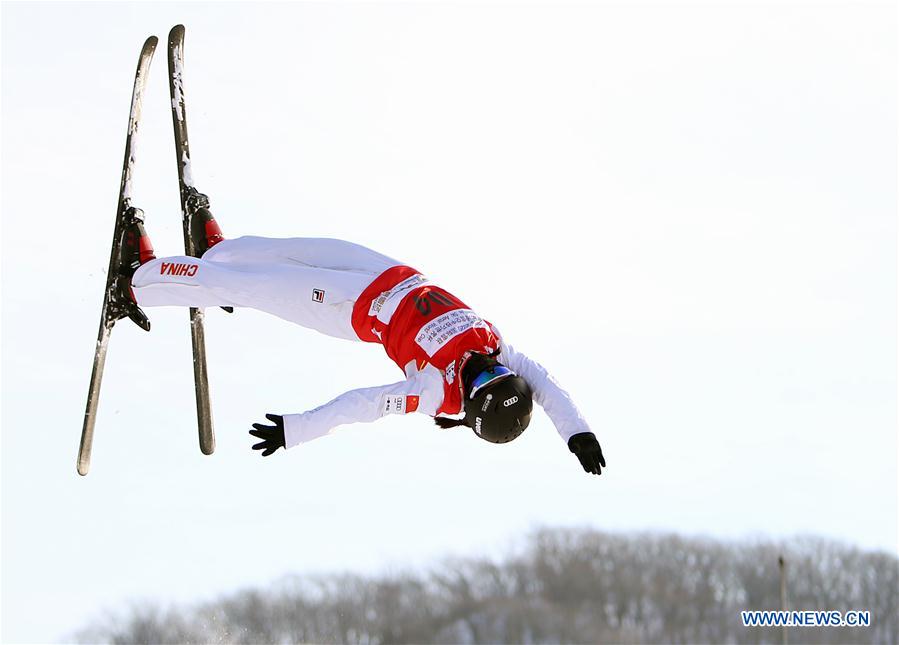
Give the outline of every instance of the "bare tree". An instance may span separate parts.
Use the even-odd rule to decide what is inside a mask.
[[[778,557],[783,554],[789,563],[788,593],[792,610],[870,610],[873,619],[870,627],[792,629],[790,643],[899,643],[899,560],[892,554],[862,551],[846,545],[810,537],[786,542],[731,543],[661,534],[612,534],[587,530],[542,530],[533,533],[522,547],[500,562],[474,558],[443,561],[425,572],[366,577],[345,574],[312,578],[288,576],[266,589],[244,590],[205,604],[165,610],[150,606],[134,606],[120,615],[99,620],[77,636],[84,643],[338,643],[370,645],[413,643],[777,643],[782,636],[779,627],[742,627],[739,611],[780,609]]]

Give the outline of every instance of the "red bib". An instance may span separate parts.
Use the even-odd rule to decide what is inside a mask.
[[[419,272],[409,266],[395,266],[380,274],[363,292],[354,305],[352,320],[353,329],[362,341],[381,343],[389,357],[405,372],[408,364],[413,361],[419,372],[429,363],[444,374],[444,400],[437,412],[441,415],[456,416],[462,412],[461,372],[461,364],[468,352],[490,353],[498,349],[500,340],[488,322],[480,318],[460,300],[445,290],[426,282]]]

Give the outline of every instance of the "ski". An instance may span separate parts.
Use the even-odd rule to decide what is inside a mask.
[[[194,189],[187,131],[183,80],[184,44],[185,29],[183,25],[176,25],[169,33],[168,50],[169,83],[182,214],[183,233],[186,256],[199,257],[191,232],[191,219],[200,205],[191,197],[197,193]],[[213,454],[215,447],[215,441],[209,393],[205,343],[204,311],[199,308],[190,308],[190,324],[192,344],[200,450],[206,455]]]
[[[89,472],[95,424],[101,386],[107,351],[112,329],[116,321],[127,316],[127,312],[115,299],[115,285],[118,274],[124,228],[126,217],[131,210],[132,178],[135,161],[135,146],[140,124],[144,92],[151,61],[158,42],[157,37],[151,36],[144,42],[135,74],[125,147],[124,158],[110,259],[91,376],[77,462],[77,472],[84,477]]]

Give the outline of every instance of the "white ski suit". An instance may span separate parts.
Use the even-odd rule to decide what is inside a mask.
[[[433,284],[413,268],[359,245],[337,239],[309,238],[270,239],[250,236],[219,242],[200,259],[184,256],[159,258],[142,265],[132,277],[133,292],[139,306],[248,307],[261,310],[297,324],[339,338],[380,343],[405,374],[405,379],[392,384],[349,391],[328,403],[303,413],[284,415],[286,448],[329,434],[337,426],[358,422],[371,422],[387,414],[423,413],[430,416],[463,417],[461,379],[455,378],[470,353],[500,351],[496,359],[523,377],[533,390],[534,400],[541,405],[566,443],[572,435],[592,431],[570,397],[540,364],[536,363],[505,342],[494,326],[476,315],[456,297]]]

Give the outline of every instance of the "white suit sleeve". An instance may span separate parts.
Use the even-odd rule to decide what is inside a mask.
[[[435,415],[442,391],[436,392],[431,381],[425,378],[414,377],[404,381],[382,386],[359,389],[347,392],[327,403],[314,409],[298,414],[283,415],[285,435],[285,448],[290,448],[331,433],[338,426],[362,422],[372,422],[388,414],[404,414],[412,411]]]
[[[563,440],[567,443],[571,436],[579,433],[592,432],[587,422],[569,395],[543,366],[517,351],[511,346],[503,342],[498,360],[525,379],[532,389],[535,402],[539,404],[553,423]]]

